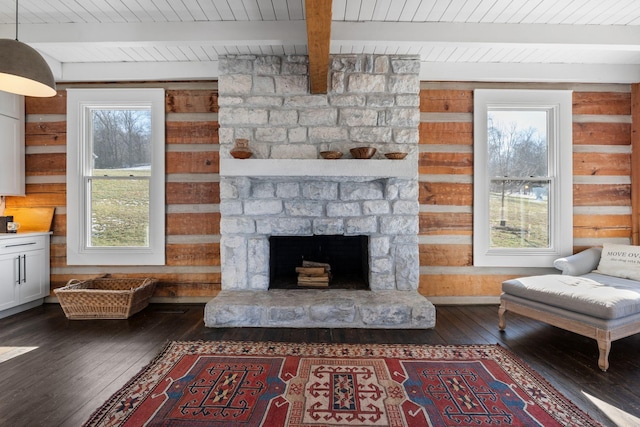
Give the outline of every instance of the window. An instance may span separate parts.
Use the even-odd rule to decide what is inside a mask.
[[[165,261],[164,224],[164,89],[68,89],[67,94],[67,264],[72,265],[163,265]]]
[[[573,245],[572,212],[572,96],[570,91],[531,90],[475,90],[474,98],[474,266],[506,266],[551,267],[554,259],[571,253]]]

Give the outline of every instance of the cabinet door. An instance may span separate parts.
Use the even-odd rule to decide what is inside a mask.
[[[23,122],[20,120],[0,115],[0,195],[25,195],[25,161],[23,131]]]
[[[24,112],[24,97],[21,95],[12,94],[4,91],[0,91],[0,114],[19,119],[23,118]]]
[[[42,250],[28,252],[22,253],[20,257],[21,268],[20,272],[21,276],[21,282],[18,287],[19,293],[19,299],[20,303],[26,303],[46,296],[45,292],[46,284],[43,267],[45,264],[44,251]]]
[[[12,254],[0,255],[0,310],[2,310],[13,307],[19,304],[18,301],[19,296],[18,291],[17,279],[18,257],[17,252]]]

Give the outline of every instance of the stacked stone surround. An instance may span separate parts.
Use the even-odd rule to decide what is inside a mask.
[[[265,290],[269,288],[269,236],[354,235],[369,235],[369,285],[371,290],[416,290],[418,285],[419,263],[417,234],[418,219],[417,185],[414,181],[389,178],[362,182],[321,180],[314,178],[295,180],[283,178],[265,180],[260,178],[229,178],[221,181],[221,230],[224,230],[221,242],[222,289],[242,289]]]
[[[418,190],[417,173],[410,178],[386,175],[377,171],[373,176],[351,176],[347,166],[343,175],[327,177],[319,173],[288,175],[280,160],[274,162],[283,172],[266,176],[251,174],[251,160],[231,160],[229,153],[236,138],[247,138],[256,159],[289,159],[292,163],[318,158],[321,150],[341,150],[349,157],[349,148],[365,145],[378,148],[377,162],[387,161],[381,153],[396,151],[409,152],[406,162],[417,162],[419,111],[419,58],[411,56],[364,55],[332,55],[328,95],[310,95],[307,56],[243,56],[220,58],[219,103],[221,174],[220,190],[222,291],[205,309],[206,326],[317,326],[414,328],[435,326],[435,312],[431,303],[417,293],[419,274],[418,237]],[[332,291],[303,290],[283,291],[269,290],[269,236],[307,236],[318,235],[369,235],[369,291]],[[224,176],[226,163],[247,169],[247,176]],[[339,162],[345,160],[323,160],[327,162]]]
[[[308,56],[230,56],[219,58],[219,110],[221,158],[229,157],[228,153],[236,138],[248,138],[255,158],[269,159],[319,158],[319,151],[340,150],[349,158],[349,148],[365,145],[378,148],[377,158],[383,158],[385,152],[404,151],[416,157],[420,116],[419,109],[419,57],[411,56],[363,55],[334,55],[331,59],[328,94],[309,95]]]

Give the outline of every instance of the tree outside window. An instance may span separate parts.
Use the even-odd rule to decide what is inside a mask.
[[[532,110],[489,110],[488,115],[487,135],[488,165],[490,180],[490,246],[510,248],[517,247],[549,247],[549,193],[547,127],[547,112]]]

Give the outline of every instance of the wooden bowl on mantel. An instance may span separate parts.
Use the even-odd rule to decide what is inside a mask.
[[[384,156],[392,160],[399,160],[404,159],[407,155],[407,153],[405,152],[392,152],[384,154],[386,155]]]
[[[230,152],[231,156],[237,159],[246,159],[251,157],[252,156],[252,152],[247,150],[231,150]]]
[[[377,150],[373,147],[357,147],[350,149],[353,158],[358,159],[369,159],[374,156]]]
[[[339,151],[324,151],[320,152],[321,157],[325,159],[340,159],[343,155],[343,153]]]

